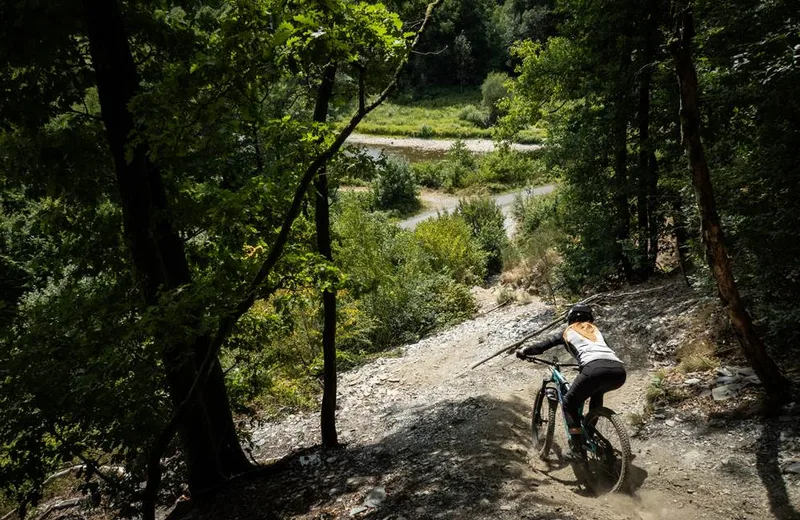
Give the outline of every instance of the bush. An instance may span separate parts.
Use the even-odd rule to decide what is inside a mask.
[[[416,233],[401,230],[379,215],[368,213],[355,202],[346,201],[337,211],[333,229],[337,237],[334,255],[346,276],[346,284],[340,295],[341,306],[357,304],[358,312],[352,313],[356,324],[349,325],[349,330],[356,332],[353,344],[366,351],[375,351],[418,339],[421,335],[434,328],[468,316],[475,310],[475,304],[468,287],[456,280],[452,273],[458,270],[446,266],[456,263],[435,241],[420,240]]]
[[[430,138],[435,136],[435,131],[430,125],[424,124],[416,134],[415,137],[426,138]]]
[[[492,197],[485,195],[480,197],[459,201],[457,212],[465,221],[471,229],[472,236],[476,239],[481,249],[487,255],[487,275],[495,274],[502,271],[503,263],[503,254],[508,245],[508,240],[505,228],[505,218],[500,208]]]
[[[479,127],[484,127],[488,126],[488,114],[474,105],[467,105],[461,109],[458,115],[460,120],[469,122]]]
[[[413,175],[409,164],[405,159],[394,156],[389,156],[380,170],[377,178],[373,186],[373,192],[376,208],[382,210],[396,210],[402,212],[407,212],[418,208],[420,204],[418,199]]]
[[[424,221],[417,226],[415,234],[423,250],[430,256],[433,268],[437,271],[449,274],[455,281],[468,284],[474,284],[479,283],[484,279],[486,266],[486,256],[472,235],[469,227],[466,222],[461,216],[454,214],[443,214],[437,218]]]
[[[556,192],[547,195],[533,196],[524,196],[520,195],[516,196],[512,205],[511,212],[516,224],[516,233],[518,238],[524,239],[530,236],[545,224],[549,224],[555,227],[560,227],[559,200]]]
[[[442,186],[446,191],[451,191],[458,188],[464,187],[466,179],[473,174],[476,168],[477,164],[473,153],[468,150],[465,144],[462,140],[456,140],[451,146],[442,162],[441,167],[442,173],[444,180]]]
[[[357,185],[362,185],[374,181],[378,174],[381,168],[385,168],[386,156],[381,154],[377,159],[373,157],[363,148],[355,146],[348,146],[344,148],[344,153],[336,154],[333,160],[328,163],[328,172],[332,180],[340,184]]]
[[[501,72],[490,72],[484,81],[481,88],[484,106],[489,110],[489,116],[488,120],[490,124],[494,124],[502,113],[499,106],[499,102],[510,95],[505,83],[509,80],[508,74]]]
[[[561,282],[561,268],[563,261],[559,251],[565,242],[565,233],[561,226],[558,194],[531,197],[517,196],[512,206],[512,215],[516,224],[516,230],[514,238],[514,247],[510,248],[506,260],[506,265],[514,267],[503,274],[503,282],[526,290],[531,293],[543,295],[555,302],[555,289]]]
[[[442,167],[442,161],[424,161],[411,164],[411,168],[414,176],[415,182],[419,185],[434,189],[440,189],[445,183],[446,177],[446,173]]]
[[[479,167],[475,173],[475,177],[467,179],[467,185],[480,184],[484,185],[497,184],[519,186],[530,182],[534,177],[538,177],[538,170],[534,161],[529,155],[511,149],[508,143],[504,143],[494,151],[482,157]]]

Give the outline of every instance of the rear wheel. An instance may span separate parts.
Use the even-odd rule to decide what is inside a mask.
[[[556,403],[547,398],[543,389],[538,392],[535,400],[532,413],[532,422],[531,427],[534,447],[538,455],[542,460],[546,459],[552,446],[555,425],[556,407]]]
[[[584,424],[587,436],[587,461],[585,468],[587,482],[594,492],[598,494],[625,491],[632,457],[629,437],[622,423],[620,416],[608,408],[601,407],[590,411],[584,420]]]

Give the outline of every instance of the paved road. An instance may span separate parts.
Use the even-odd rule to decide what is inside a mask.
[[[513,234],[515,224],[510,214],[511,206],[515,197],[520,194],[527,191],[531,195],[542,195],[550,193],[554,190],[554,185],[548,185],[528,190],[522,190],[515,192],[498,195],[494,197],[496,202],[501,209],[505,217],[505,227],[509,235]],[[442,198],[437,198],[437,209],[424,212],[399,222],[398,225],[405,229],[414,229],[418,223],[436,216],[441,212],[446,211],[451,212],[458,206],[459,198],[455,196]]]

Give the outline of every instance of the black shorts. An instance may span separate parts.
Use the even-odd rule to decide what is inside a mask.
[[[590,409],[602,406],[604,393],[620,388],[626,382],[626,372],[623,364],[619,362],[610,360],[597,360],[583,366],[564,397],[564,405],[568,413],[574,417],[580,407],[587,399],[592,398]]]

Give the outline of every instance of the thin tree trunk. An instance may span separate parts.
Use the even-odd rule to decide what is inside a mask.
[[[680,114],[683,144],[687,152],[694,190],[701,218],[702,237],[706,248],[707,260],[715,278],[721,300],[727,307],[728,313],[745,355],[762,382],[769,398],[774,402],[785,400],[788,383],[766,351],[765,346],[754,330],[752,320],[742,301],[734,278],[732,266],[724,241],[723,231],[717,210],[707,162],[700,135],[700,114],[698,104],[698,87],[697,76],[691,53],[691,45],[694,34],[693,17],[691,10],[681,12],[679,29],[673,48],[675,67],[681,95],[681,105]]]
[[[640,75],[638,117],[639,145],[638,161],[637,204],[638,243],[639,255],[639,276],[643,279],[647,279],[652,273],[649,262],[650,252],[650,222],[648,196],[649,179],[651,172],[649,157],[651,145],[649,135],[651,74],[647,62]]]
[[[629,281],[633,276],[633,268],[625,253],[623,245],[630,237],[630,214],[628,202],[628,185],[627,162],[628,158],[627,143],[628,114],[626,105],[627,101],[625,94],[621,93],[615,106],[615,115],[613,144],[614,152],[614,172],[612,181],[614,189],[614,202],[616,214],[616,228],[615,237],[616,241],[614,251],[618,265],[621,265],[625,278]]]
[[[322,443],[324,447],[334,447],[338,445],[335,417],[337,393],[336,348],[336,295],[335,288],[323,291],[323,311],[324,315],[323,336],[323,395],[320,420]],[[333,262],[331,242],[327,171],[324,165],[314,182],[316,192],[315,203],[315,220],[318,250],[328,261]],[[314,121],[324,123],[327,119],[327,114],[335,80],[336,66],[332,64],[325,68],[314,111]]]
[[[659,242],[660,230],[658,212],[658,205],[659,201],[658,192],[658,179],[659,175],[657,158],[651,147],[648,163],[649,167],[648,184],[647,188],[648,192],[647,199],[649,223],[649,256],[648,260],[649,264],[649,272],[652,273],[655,271],[659,250]]]
[[[647,5],[646,20],[643,24],[642,39],[643,44],[642,55],[642,66],[639,73],[639,99],[638,118],[639,144],[637,196],[637,216],[640,264],[639,275],[646,279],[654,272],[658,249],[658,220],[656,216],[658,171],[656,159],[649,133],[652,83],[652,68],[659,36],[657,24],[658,12],[658,4],[656,0],[648,0]]]
[[[124,234],[130,254],[135,282],[145,304],[149,306],[157,303],[159,291],[173,289],[192,282],[182,242],[173,228],[160,171],[149,159],[147,145],[142,143],[132,149],[130,161],[125,158],[129,135],[135,130],[133,118],[127,107],[139,88],[139,80],[125,32],[117,0],[84,0],[87,31],[101,109],[117,179],[122,205]],[[251,467],[238,441],[226,392],[222,370],[217,361],[209,379],[182,425],[181,432],[189,473],[190,490],[196,491],[216,486],[232,475],[245,471]],[[176,406],[183,401],[196,377],[196,369],[205,358],[210,342],[207,336],[176,342],[162,341],[162,347],[169,391]]]

